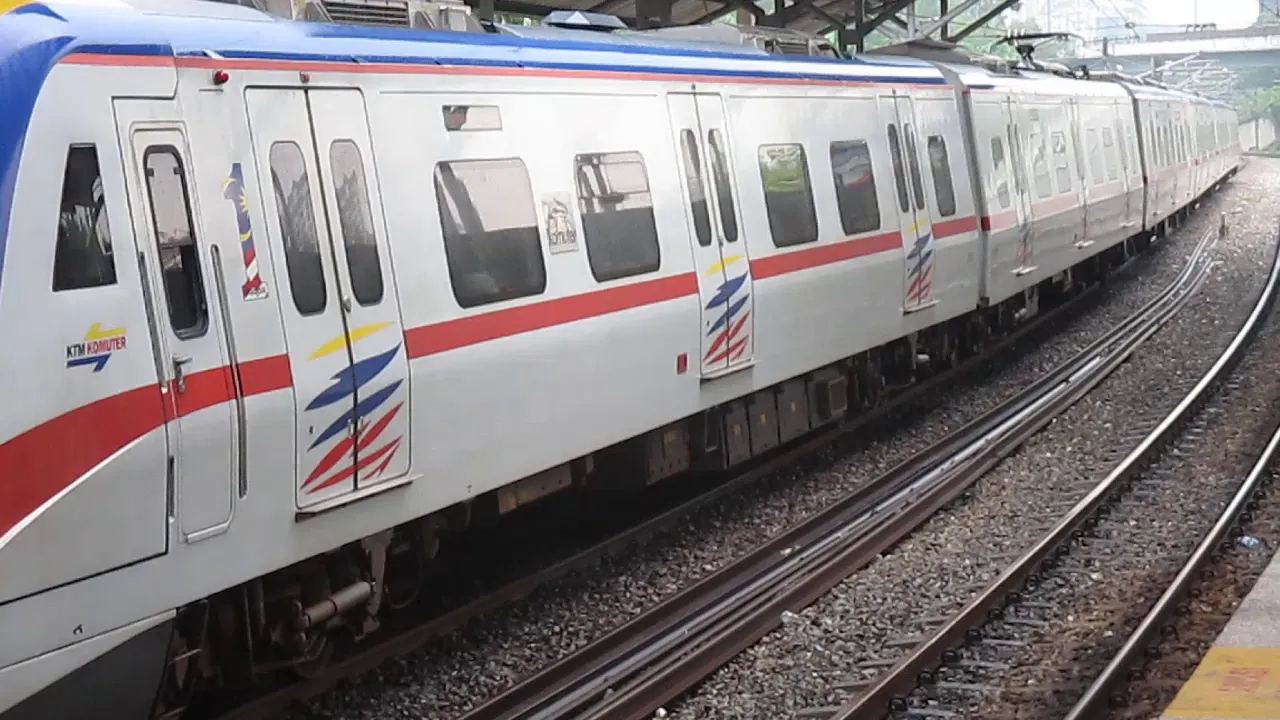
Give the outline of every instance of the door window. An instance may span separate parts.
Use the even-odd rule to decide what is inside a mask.
[[[327,303],[327,293],[316,226],[310,185],[302,152],[296,143],[284,141],[272,144],[269,156],[274,190],[285,252],[285,260],[293,301],[298,312],[305,316],[323,312]]]
[[[177,336],[184,339],[201,336],[207,331],[208,315],[199,257],[197,249],[183,164],[176,149],[168,145],[149,147],[144,154],[144,168],[150,208],[171,326]]]
[[[373,218],[361,154],[355,143],[349,140],[339,140],[332,143],[330,150],[330,161],[333,174],[338,213],[353,295],[361,306],[376,306],[383,298],[384,288]]]

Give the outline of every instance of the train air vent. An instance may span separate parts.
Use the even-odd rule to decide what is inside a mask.
[[[349,24],[402,27],[410,27],[408,3],[403,0],[323,0],[324,8],[333,22]]]
[[[575,10],[558,10],[550,13],[543,19],[542,24],[562,28],[608,32],[614,30],[627,29],[627,25],[616,16],[604,13]]]

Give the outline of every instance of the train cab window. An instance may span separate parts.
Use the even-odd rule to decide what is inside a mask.
[[[928,136],[927,147],[939,216],[946,217],[954,215],[956,211],[956,202],[949,158],[944,138],[939,135]]]
[[[297,143],[286,141],[273,143],[269,157],[272,180],[292,298],[296,309],[303,315],[312,315],[323,311],[327,303],[327,293],[310,184],[303,155]]]
[[[711,245],[711,232],[709,210],[704,178],[701,166],[701,157],[696,136],[693,130],[685,129],[681,131],[681,157],[689,195],[690,209],[693,217],[695,234],[699,245],[705,247]]]
[[[1091,184],[1098,185],[1102,183],[1104,179],[1104,173],[1101,144],[1099,138],[1099,134],[1096,128],[1087,128],[1087,144],[1089,167],[1089,173],[1091,180]]]
[[[725,240],[729,243],[737,242],[738,237],[738,229],[732,197],[731,181],[728,169],[727,156],[721,131],[713,128],[708,134],[708,140],[712,158],[712,167],[718,208]]]
[[[144,152],[144,166],[151,214],[164,285],[169,317],[173,331],[182,339],[201,335],[207,330],[208,315],[184,169],[177,150],[171,146],[152,146]]]
[[[902,149],[896,125],[890,124],[887,130],[889,144],[897,197],[901,213],[910,211],[904,168],[902,161]]]
[[[1057,194],[1064,194],[1072,191],[1073,187],[1068,158],[1066,137],[1062,131],[1054,131],[1051,136]]]
[[[577,154],[574,168],[584,241],[590,268],[597,281],[608,281],[655,271],[660,268],[660,248],[647,173],[641,155],[636,152]]]
[[[837,141],[830,144],[829,151],[838,210],[844,235],[853,235],[879,229],[882,224],[878,207],[877,192],[870,153],[866,141]]]
[[[812,191],[805,152],[800,144],[761,145],[758,150],[758,164],[764,190],[765,202],[771,233],[775,246],[784,247],[817,241],[818,230]]]
[[[1033,181],[1037,199],[1047,199],[1053,194],[1052,190],[1045,145],[1043,135],[1039,132],[1033,130],[1028,141],[1032,155]]]
[[[112,243],[96,147],[92,145],[70,146],[67,157],[58,220],[52,283],[53,292],[113,285],[117,282]]]
[[[991,155],[996,194],[998,206],[1002,209],[1006,209],[1010,206],[1011,198],[1007,173],[1007,164],[1005,151],[1002,139],[997,136],[991,138]]]
[[[1107,126],[1102,129],[1102,141],[1103,159],[1106,171],[1107,181],[1115,181],[1119,178],[1116,159],[1116,145],[1113,130]]]
[[[517,158],[441,162],[436,165],[433,179],[453,292],[460,306],[464,308],[541,294],[546,288],[546,271],[530,179],[524,162]]]
[[[376,306],[383,298],[384,288],[374,223],[361,153],[357,145],[349,140],[339,140],[332,143],[330,149],[330,160],[334,181],[340,225],[353,295],[361,306]]]
[[[913,127],[909,124],[904,124],[905,149],[910,176],[913,196],[916,210],[922,210],[926,207],[916,139],[916,134]]]

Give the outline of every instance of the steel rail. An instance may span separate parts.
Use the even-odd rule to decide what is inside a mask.
[[[1052,392],[1065,399],[1080,398],[1086,390],[1078,375],[1091,368],[1098,373],[1094,385],[1173,315],[1195,290],[1208,267],[1207,252],[1218,235],[1210,231],[1195,248],[1182,272],[1167,288],[1107,334],[1019,394],[894,468],[877,480],[860,487],[824,511],[780,534],[739,560],[653,608],[589,646],[534,675],[464,717],[468,720],[487,718],[564,717],[583,710],[608,693],[608,698],[589,713],[591,717],[641,718],[778,624],[777,610],[804,606],[902,536],[905,524],[913,527],[963,489],[949,485],[954,492],[926,491],[926,479],[994,465],[996,454],[1012,452],[1028,435],[1002,433],[1003,442],[992,442],[992,434],[1028,413],[1041,426],[1054,416],[1043,399]],[[958,462],[957,454],[978,444],[984,447]],[[1059,387],[1073,381],[1072,392]],[[1042,412],[1034,412],[1036,402],[1042,402]],[[808,574],[810,582],[796,581]]]
[[[1148,644],[1163,622],[1173,613],[1189,592],[1200,572],[1213,556],[1215,548],[1221,543],[1257,493],[1280,446],[1280,426],[1276,427],[1269,441],[1254,463],[1231,500],[1169,585],[1116,654],[1068,713],[1063,720],[1085,720],[1101,709],[1110,690],[1121,680],[1125,669],[1133,665],[1139,652]]]
[[[887,403],[784,447],[703,492],[535,572],[520,577],[472,601],[430,619],[401,629],[398,633],[359,648],[356,653],[331,663],[323,674],[271,690],[212,713],[219,720],[257,720],[274,717],[292,705],[327,692],[343,680],[372,670],[385,661],[416,649],[432,639],[453,632],[471,619],[493,612],[511,602],[526,597],[545,584],[596,563],[602,557],[625,548],[665,530],[696,509],[785,468],[921,400],[944,385],[977,371],[997,354],[1026,339],[1032,333],[1042,330],[1083,302],[1095,297],[1102,286],[1097,284],[987,346],[982,353],[970,358],[951,370],[916,383],[888,399]],[[1162,291],[1162,296],[1173,292],[1191,270],[1191,263],[1205,251],[1203,238],[1177,279]],[[196,717],[209,717],[207,712]]]
[[[1091,490],[1044,536],[1016,560],[982,592],[968,603],[929,638],[916,645],[908,656],[896,664],[871,687],[831,716],[831,720],[849,720],[879,717],[892,708],[892,703],[910,692],[921,675],[936,666],[946,652],[962,645],[967,632],[984,624],[987,613],[1003,606],[1011,594],[1096,512],[1112,492],[1129,481],[1173,434],[1174,430],[1207,398],[1210,389],[1234,368],[1274,302],[1280,270],[1280,245],[1278,243],[1268,277],[1248,317],[1227,347],[1197,383],[1161,421],[1108,475]]]
[[[469,621],[529,595],[544,584],[594,564],[601,557],[634,544],[673,525],[690,512],[796,462],[927,397],[939,387],[979,370],[985,363],[1038,331],[1042,330],[1084,302],[1096,297],[1105,284],[1091,287],[987,346],[984,351],[947,372],[927,378],[892,396],[885,405],[862,412],[858,416],[787,447],[701,493],[613,535],[596,544],[533,573],[514,580],[474,600],[435,617],[399,629],[397,633],[359,648],[351,655],[332,662],[321,675],[285,685],[213,710],[212,715],[220,720],[256,720],[275,716],[296,704],[325,693],[344,680],[372,670],[389,659],[417,649],[435,637],[446,635]],[[1142,315],[1178,292],[1183,292],[1194,271],[1218,238],[1211,232],[1202,237],[1189,255],[1179,276],[1139,310],[1116,327],[1131,327]],[[1089,346],[1095,350],[1102,348],[1109,339],[1104,336]],[[1059,376],[1067,371],[1070,360],[1049,374]],[[1114,277],[1133,266],[1131,261],[1115,271]],[[1051,382],[1048,375],[1033,387]],[[211,717],[206,710],[197,716]],[[766,553],[752,553],[758,558]]]

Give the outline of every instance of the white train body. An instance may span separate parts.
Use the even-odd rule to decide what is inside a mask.
[[[373,568],[361,605],[382,601],[379,562],[393,528],[464,526],[481,498],[500,513],[626,460],[649,482],[692,467],[732,465],[842,416],[854,360],[880,347],[933,342],[982,315],[1034,305],[1034,292],[1129,238],[1155,230],[1237,168],[1232,110],[1158,88],[903,61],[791,59],[730,47],[722,51],[616,45],[592,35],[579,42],[337,27],[275,20],[235,5],[102,2],[28,5],[0,18],[0,313],[10,351],[0,357],[7,406],[0,418],[0,718],[85,717],[110,682],[113,719],[149,713],[181,608],[358,542]]]

